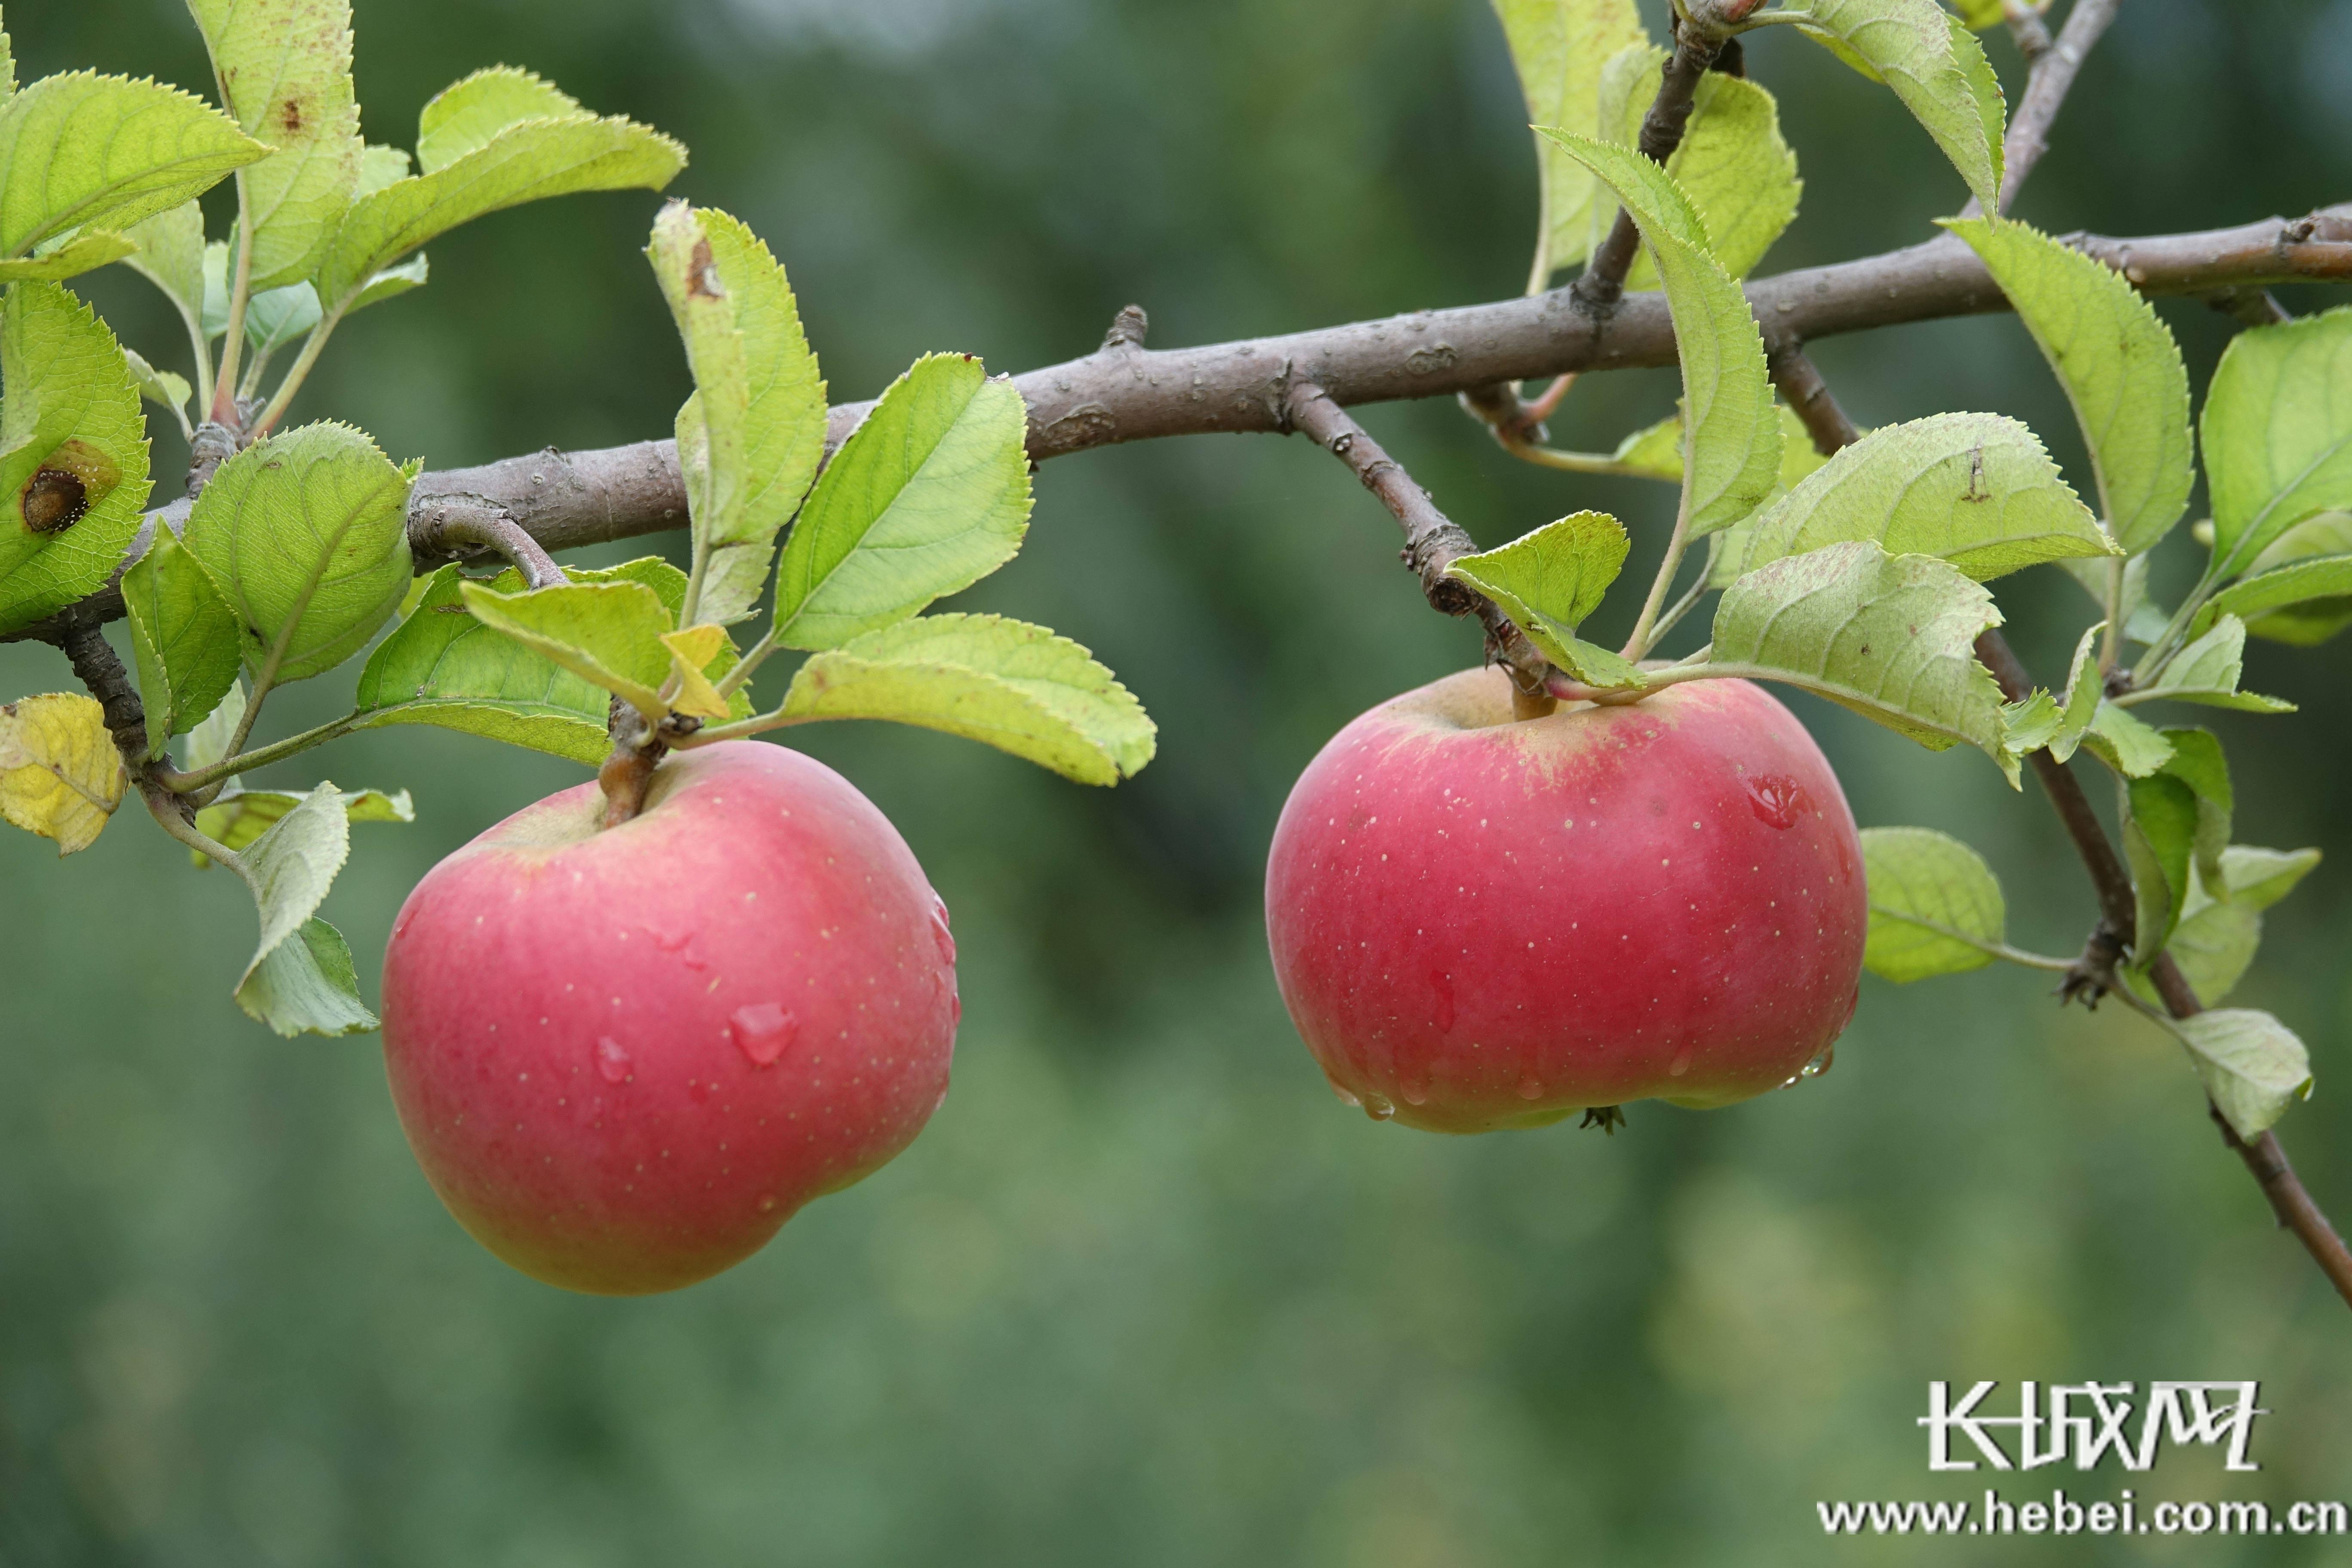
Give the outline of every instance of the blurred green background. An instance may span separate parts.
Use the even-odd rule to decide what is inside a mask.
[[[278,1041],[229,1001],[253,929],[247,896],[133,816],[71,862],[22,834],[0,837],[7,995],[0,1033],[0,1564],[1479,1564],[2117,1562],[2352,1563],[2352,1542],[1821,1542],[1814,1499],[1973,1497],[1984,1477],[1929,1477],[1918,1428],[1927,1380],[2264,1378],[2255,1477],[2194,1449],[2153,1475],[2006,1477],[2008,1495],[2352,1498],[2352,1322],[2216,1139],[2179,1053],[2119,1008],[2061,1014],[2036,975],[1989,973],[1897,992],[1873,980],[1826,1079],[1711,1115],[1636,1106],[1629,1131],[1442,1139],[1371,1123],[1337,1103],[1288,1028],[1262,951],[1261,857],[1289,781],[1349,716],[1476,657],[1473,632],[1423,607],[1380,508],[1311,447],[1253,436],[1108,450],[1048,466],[1027,552],[966,602],[1047,622],[1096,648],[1159,718],[1160,758],[1131,785],[1091,793],[964,742],[882,727],[798,733],[890,813],[955,912],[967,1008],[954,1091],[920,1142],[879,1176],[803,1214],[751,1263],[679,1296],[625,1302],[567,1297],[505,1270],[447,1220],[402,1143],[373,1039]],[[1497,24],[1479,0],[358,0],[359,82],[371,139],[405,142],[430,92],[478,66],[512,61],[683,138],[694,159],[676,191],[743,215],[788,264],[836,398],[870,395],[920,351],[959,348],[1016,370],[1088,352],[1120,305],[1142,301],[1165,347],[1515,293],[1533,228],[1533,158]],[[665,434],[688,379],[640,247],[655,199],[581,197],[492,217],[432,247],[432,287],[347,327],[303,400],[438,467]],[[2136,0],[2086,72],[2020,213],[2052,228],[2130,233],[2221,225],[2352,196],[2352,4]],[[2211,713],[2236,759],[2242,839],[2332,857],[2286,906],[2240,999],[2276,1010],[2310,1042],[2322,1089],[2281,1130],[2315,1193],[2352,1220],[2352,828],[2340,806],[2352,719],[2345,644],[2307,655],[2258,644],[2247,683],[2305,705],[2284,721]],[[1751,44],[1811,184],[1767,271],[1914,242],[1962,197],[1957,180],[1886,94],[1785,32]],[[1799,700],[1867,824],[1927,823],[1979,845],[2007,880],[2015,941],[2070,952],[2094,911],[2046,806],[1969,754],[1934,757],[1842,711]],[[330,907],[370,974],[400,898],[437,857],[579,771],[457,736],[409,729],[347,741],[278,774],[415,790],[416,826],[363,828]],[[2088,487],[2065,405],[2020,327],[2003,317],[1821,343],[1818,360],[1864,424],[1976,406],[2029,418]],[[1662,490],[1516,467],[1448,405],[1366,414],[1451,513],[1489,544],[1584,505],[1618,510],[1654,558],[1670,514]],[[6,14],[26,75],[80,67],[209,80],[193,26],[166,0],[19,0]],[[2088,601],[2040,571],[2002,584],[2019,645],[2045,672],[2061,667]],[[1581,388],[1554,433],[1601,447],[1670,405],[1670,374]],[[151,289],[117,268],[82,282],[130,343],[178,368],[183,339]],[[2202,384],[2229,323],[2184,302],[2165,307]],[[6,695],[70,684],[53,651],[0,647]],[[288,693],[273,729],[340,712],[350,671]]]

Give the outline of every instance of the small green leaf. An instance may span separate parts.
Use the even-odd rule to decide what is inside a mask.
[[[1868,828],[1860,833],[1871,903],[1864,964],[1873,973],[1897,984],[1980,968],[1993,963],[1993,955],[1974,943],[2000,945],[2005,942],[2005,902],[1998,881],[1977,851],[1942,833],[1917,827]]]
[[[2004,751],[2016,759],[2050,745],[2058,738],[2064,722],[2064,715],[2049,690],[2036,688],[2025,699],[2003,703]]]
[[[123,349],[125,361],[142,396],[176,415],[184,427],[188,424],[186,411],[192,390],[184,378],[173,372],[159,370],[133,351]]]
[[[372,195],[402,179],[408,177],[412,171],[412,158],[405,150],[392,145],[370,144],[363,147],[358,177],[352,195],[354,200]]]
[[[120,229],[191,199],[235,170],[269,155],[268,146],[244,136],[229,120],[189,94],[160,84],[81,71],[46,77],[9,97],[0,110],[0,258],[24,257],[44,241],[75,229]]]
[[[977,359],[942,353],[923,358],[898,380],[838,451],[812,491],[782,551],[776,589],[776,637],[782,646],[820,651],[912,616],[938,597],[959,591],[998,568],[1020,549],[1031,504],[1024,405],[1009,382],[988,380]]]
[[[376,276],[440,234],[486,214],[533,200],[588,191],[663,187],[685,163],[684,150],[670,139],[635,122],[573,111],[514,119],[474,144],[497,111],[496,94],[476,91],[478,76],[453,87],[443,97],[461,97],[470,107],[462,113],[446,111],[438,98],[424,110],[423,124],[437,148],[468,147],[447,163],[384,185],[352,203],[319,264],[313,280],[331,314],[341,315]]]
[[[2127,703],[2163,700],[2179,700],[2261,713],[2294,712],[2294,705],[2282,700],[2239,691],[2246,627],[2235,615],[2223,615],[2210,631],[2183,648],[2166,664],[2155,682],[2119,700]]]
[[[352,300],[345,311],[346,315],[423,286],[429,279],[429,263],[426,255],[420,251],[400,264],[376,273]]]
[[[1601,73],[1620,52],[1646,45],[1647,37],[1632,0],[1495,0],[1524,94],[1529,122],[1587,135],[1601,135],[1599,103]],[[1538,134],[1536,139],[1540,193],[1538,247],[1529,292],[1542,289],[1554,271],[1584,259],[1591,247],[1595,209],[1609,203],[1589,170]]]
[[[2322,860],[2322,852],[2315,847],[2286,852],[2250,846],[2231,846],[2221,855],[2223,879],[2230,901],[2258,910],[2266,909],[2285,897]]]
[[[2188,374],[2173,336],[2147,302],[2118,271],[2026,225],[2001,219],[1981,218],[1945,223],[1978,253],[2012,303],[2068,394],[2092,457],[2104,518],[2123,550],[2136,553],[2150,548],[2179,521],[2194,479]]]
[[[204,222],[199,204],[192,199],[151,216],[123,230],[137,247],[124,263],[157,286],[187,322],[192,338],[202,336],[205,296]]]
[[[1976,637],[2002,619],[1988,591],[1946,562],[1925,555],[1891,556],[1870,541],[1840,542],[1772,563],[1738,579],[1723,595],[1715,620],[1712,663],[1744,667],[1816,692],[1938,751],[1965,740],[1998,761],[2005,757],[2001,691],[1971,651]]]
[[[406,525],[406,497],[420,463],[395,467],[365,434],[349,426],[320,422],[258,441],[221,466],[198,499],[186,523],[184,542],[220,587],[239,620],[246,667],[261,687],[322,674],[359,650],[395,611],[413,574]]]
[[[363,151],[352,73],[352,40],[349,0],[190,0],[190,8],[206,42],[222,100],[243,132],[276,150],[242,180],[241,209],[251,227],[250,288],[258,292],[302,279],[325,245],[352,197]]]
[[[671,656],[660,638],[674,628],[673,616],[652,589],[639,583],[574,584],[506,595],[461,578],[457,584],[460,600],[478,621],[635,706],[649,723],[656,722],[670,710],[658,692],[668,674]]]
[[[2096,647],[2105,623],[2100,623],[2086,629],[2079,640],[2070,667],[2066,699],[2058,727],[2048,743],[2053,756],[2061,763],[2068,761],[2089,732],[2104,699],[2104,673],[2097,663]]]
[[[1743,564],[1748,569],[1841,541],[1869,540],[1894,554],[1937,555],[1980,581],[2055,558],[2115,554],[2115,547],[2057,470],[2040,441],[2027,426],[2001,416],[1959,413],[1937,416],[1880,429],[1842,450],[1758,516],[1747,540]]]
[[[460,571],[454,563],[430,574],[414,609],[372,654],[359,681],[356,706],[365,715],[364,727],[413,723],[431,724],[562,756],[594,767],[609,753],[609,695],[604,689],[473,617],[459,596]],[[684,574],[651,556],[605,572],[570,570],[572,581],[586,584],[632,583],[652,590],[673,618],[686,589]],[[509,569],[488,585],[495,592],[518,595],[525,586],[520,573]],[[706,673],[721,674],[736,661],[729,647]]]
[[[230,756],[230,749],[247,708],[247,698],[241,679],[233,679],[223,698],[208,716],[188,731],[183,750],[183,768],[192,772],[208,768]]]
[[[1038,626],[994,616],[950,614],[902,621],[810,658],[796,674],[782,711],[802,719],[872,718],[913,724],[979,740],[1081,783],[1108,785],[1140,770],[1154,755],[1157,730],[1132,695],[1081,646]]]
[[[1612,650],[1549,627],[1541,634],[1530,631],[1529,636],[1556,665],[1580,683],[1600,689],[1626,689],[1648,685],[1649,676],[1638,666]]]
[[[53,247],[43,248],[31,258],[0,261],[0,282],[25,280],[61,280],[129,257],[135,252],[136,243],[118,232],[84,230]]]
[[[1739,521],[1770,492],[1780,469],[1782,440],[1759,330],[1743,291],[1711,255],[1706,226],[1689,202],[1664,172],[1632,150],[1546,129],[1556,144],[1587,165],[1633,214],[1664,279],[1683,371],[1686,436],[1684,510],[1688,538],[1699,538]]]
[[[2242,1140],[2253,1140],[2275,1123],[2295,1100],[2308,1098],[2313,1081],[2306,1048],[2297,1037],[2270,1014],[2248,1009],[2217,1009],[2200,1013],[2171,1026],[2189,1049],[2191,1061],[2213,1102]]]
[[[283,791],[229,788],[198,813],[197,829],[229,850],[241,851],[306,799],[306,795]],[[343,795],[348,822],[408,824],[415,819],[409,793],[366,790]],[[213,863],[200,853],[191,852],[199,869]]]
[[[1530,621],[1549,621],[1570,632],[1597,607],[1622,569],[1631,544],[1622,525],[1608,514],[1583,510],[1541,527],[1497,549],[1460,558],[1446,574],[1486,594],[1524,627]]]
[[[687,344],[698,391],[677,416],[679,451],[686,472],[701,586],[695,615],[723,625],[748,616],[766,585],[775,537],[800,505],[822,461],[827,420],[824,388],[814,356],[808,349],[784,270],[746,226],[727,214],[674,203],[665,209],[648,251]]]
[[[287,1038],[307,1032],[332,1037],[373,1031],[380,1025],[359,994],[356,972],[347,942],[332,924],[313,916],[255,963],[236,991],[237,1004],[250,1016]]]
[[[2160,771],[2188,784],[2197,797],[2198,814],[2193,847],[2198,872],[2209,886],[2225,887],[2221,858],[2230,843],[2235,798],[2221,742],[2210,731],[2199,728],[2168,727],[2162,731],[2173,746],[2173,753]]]
[[[1794,219],[1802,189],[1795,156],[1781,135],[1775,99],[1756,81],[1709,71],[1699,81],[1683,138],[1664,167],[1698,212],[1717,260],[1734,279],[1747,276]],[[1633,149],[1667,55],[1651,47],[1612,61],[1606,75],[1624,87],[1613,94],[1603,87],[1601,139]],[[1654,266],[1643,257],[1627,274],[1626,287],[1632,290],[1660,288]],[[1592,205],[1595,242],[1614,220],[1617,203],[1605,197]]]
[[[2198,795],[2184,781],[2161,773],[2128,781],[2128,808],[2124,832],[2126,857],[2132,873],[2137,912],[2133,953],[2136,967],[2144,969],[2161,952],[2181,914],[2189,888],[2189,871],[2199,820]]]
[[[308,333],[319,324],[322,315],[316,291],[307,280],[251,295],[245,324],[247,340],[265,361],[287,344]]]
[[[1980,45],[1931,0],[1808,0],[1802,8],[1809,20],[1801,29],[1867,66],[1871,74],[1887,84],[1934,139],[1986,211],[1999,208],[2004,112]]]
[[[2082,744],[2118,773],[2132,779],[2147,777],[2158,772],[2172,755],[2172,744],[2160,731],[2104,697],[2097,703],[2089,728],[2081,737]]]
[[[187,732],[215,710],[237,681],[240,658],[239,629],[235,613],[202,565],[168,526],[158,524],[151,548],[123,574],[122,586],[146,719],[150,757],[161,757],[171,736]]]
[[[2263,928],[2261,914],[2242,903],[2208,902],[2184,917],[2173,932],[2166,951],[2196,995],[2210,1006],[2226,998],[2241,982],[2259,951]],[[2126,971],[2121,978],[2144,1000],[2161,1006],[2162,997],[2151,979],[2139,971]]]
[[[420,173],[431,174],[490,144],[502,132],[525,120],[573,118],[587,112],[577,100],[530,71],[502,66],[481,69],[444,89],[421,110],[415,159]]]
[[[1648,478],[1679,485],[1683,476],[1682,456],[1684,437],[1679,412],[1624,437],[1609,458],[1630,477]],[[1828,460],[1817,449],[1801,420],[1783,405],[1778,408],[1783,440],[1778,483],[1781,489],[1791,488]]]
[[[2201,427],[2215,531],[2214,560],[2219,576],[2240,572],[2292,525],[2323,511],[2352,510],[2352,307],[2338,307],[2321,314],[2242,331],[2231,341],[2209,386]]]
[[[2249,634],[2294,646],[2311,647],[2328,640],[2352,624],[2352,512],[2326,512],[2289,528],[2252,562],[2243,578],[2221,590],[2200,610],[2191,625],[2191,635],[2202,635],[2224,614],[2235,614],[2246,621]]]
[[[8,286],[0,325],[0,631],[15,630],[105,586],[136,533],[148,493],[149,450],[137,383],[110,331],[68,290],[52,282],[21,282]]]
[[[236,990],[237,1002],[247,1013],[282,1035],[312,1032],[341,1034],[375,1026],[358,997],[348,949],[332,928],[312,919],[348,856],[347,798],[331,784],[321,784],[270,826],[233,863],[255,895],[260,916],[260,934],[256,952]]]

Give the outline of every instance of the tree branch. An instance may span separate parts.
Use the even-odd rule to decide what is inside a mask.
[[[1292,380],[1285,405],[1291,427],[1308,436],[1346,463],[1364,486],[1381,500],[1405,531],[1404,563],[1415,572],[1430,606],[1448,616],[1475,615],[1486,629],[1489,656],[1510,671],[1521,717],[1538,716],[1554,705],[1544,685],[1550,664],[1489,598],[1445,574],[1453,563],[1477,551],[1468,534],[1439,510],[1427,492],[1318,384],[1300,376]]]
[[[1696,89],[1724,46],[1678,20],[1675,28],[1675,47],[1662,72],[1661,84],[1639,132],[1638,149],[1643,156],[1663,167],[1679,146],[1694,108]],[[1624,280],[1638,253],[1640,235],[1630,211],[1621,205],[1610,231],[1570,290],[1576,304],[1590,317],[1605,320],[1622,300]]]
[[[2004,170],[2000,205],[2005,212],[2023,182],[2048,149],[2048,132],[2090,51],[2115,20],[2122,0],[2076,0],[2054,43],[2032,59],[2028,85],[2010,122],[2004,148]]]
[[[468,560],[487,552],[501,556],[520,571],[529,587],[535,589],[564,584],[569,580],[543,546],[500,505],[486,499],[443,493],[431,498],[427,509],[421,511],[412,503],[408,526],[412,549],[421,566],[439,556]]]

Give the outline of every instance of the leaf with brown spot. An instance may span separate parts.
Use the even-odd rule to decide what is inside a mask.
[[[363,151],[351,69],[352,42],[349,0],[189,0],[211,53],[221,98],[243,131],[276,150],[244,177],[245,202],[252,225],[251,287],[258,292],[304,279],[352,199]]]

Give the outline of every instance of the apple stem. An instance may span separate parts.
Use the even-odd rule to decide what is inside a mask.
[[[606,801],[599,828],[607,830],[633,820],[642,810],[659,762],[668,748],[634,707],[616,697],[613,700],[607,727],[614,747],[598,771],[598,782]]]

